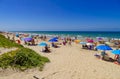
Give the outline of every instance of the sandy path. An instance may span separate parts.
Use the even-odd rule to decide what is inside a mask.
[[[4,48],[0,47],[0,55],[4,53],[5,53],[18,49],[16,48]]]

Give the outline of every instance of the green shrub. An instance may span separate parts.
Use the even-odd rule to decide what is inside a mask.
[[[11,47],[23,47],[23,46],[14,42],[9,40],[10,39],[4,38],[6,37],[0,34],[0,47],[10,48]]]
[[[1,55],[0,58],[0,67],[4,68],[13,67],[11,68],[16,68],[21,70],[25,70],[29,68],[38,67],[39,67],[41,71],[43,67],[46,62],[49,62],[49,59],[45,57],[41,56],[34,51],[30,49],[26,48],[22,48],[15,51],[12,51]]]
[[[38,67],[39,67],[41,71],[43,67],[46,62],[49,62],[49,59],[45,57],[39,55],[39,54],[32,50],[28,48],[24,48],[23,46],[9,40],[2,35],[0,35],[0,47],[10,48],[11,47],[15,47],[19,48],[17,50],[2,54],[1,56],[0,54],[0,67],[3,68],[8,68],[10,67],[22,70],[25,70],[29,68]]]

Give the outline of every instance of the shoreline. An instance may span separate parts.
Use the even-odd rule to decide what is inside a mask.
[[[115,32],[109,31],[111,32],[107,31],[9,31],[12,33],[19,33],[23,34],[21,33],[36,35],[40,35],[53,36],[69,37],[78,37],[79,39],[83,38],[90,37],[94,39],[97,37],[101,37],[107,39],[119,39],[120,41],[120,34],[119,36],[120,32],[118,31],[119,32]],[[113,36],[112,33],[115,33]],[[117,36],[114,35],[117,34]]]

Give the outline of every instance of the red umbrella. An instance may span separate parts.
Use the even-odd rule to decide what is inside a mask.
[[[91,40],[87,40],[87,42],[92,43],[94,42],[93,39],[89,39]]]

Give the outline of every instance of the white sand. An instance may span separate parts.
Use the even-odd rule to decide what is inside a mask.
[[[35,76],[39,78],[40,79],[120,79],[120,66],[113,63],[100,60],[95,58],[94,55],[96,53],[98,53],[98,51],[93,51],[81,49],[81,46],[76,44],[71,45],[73,46],[62,46],[59,48],[50,48],[52,49],[52,53],[44,53],[40,52],[41,48],[40,46],[25,46],[34,50],[41,55],[45,56],[49,58],[51,62],[46,64],[42,72],[37,69],[31,69],[24,72],[15,71],[9,70],[10,69],[3,71],[4,70],[0,70],[0,79],[36,79],[32,77]],[[109,56],[114,56],[109,52],[107,53],[111,55]]]

